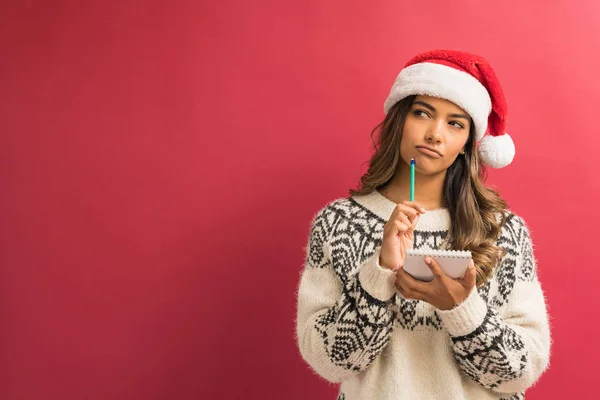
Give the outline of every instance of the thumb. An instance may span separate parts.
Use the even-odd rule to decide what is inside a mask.
[[[409,240],[408,247],[411,248],[413,247],[414,236],[414,232],[420,217],[420,214],[417,214],[413,220],[407,232],[407,237]]]
[[[420,218],[420,214],[417,214],[413,220],[411,225],[410,230],[411,233],[414,232],[415,229]]]
[[[476,279],[477,271],[474,265],[474,264],[473,260],[470,260],[469,265],[466,272],[462,279],[462,280],[464,287],[468,288],[472,288],[476,283]]]

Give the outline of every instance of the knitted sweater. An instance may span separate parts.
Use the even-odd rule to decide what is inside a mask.
[[[396,273],[378,265],[384,225],[396,205],[375,190],[371,194],[334,200],[318,212],[312,221],[306,252],[306,261],[298,285],[296,339],[302,357],[316,373],[328,381],[340,384],[339,400],[460,399],[524,399],[524,393],[542,374],[549,362],[550,334],[544,295],[538,279],[529,231],[521,218],[509,212],[497,244],[508,251],[487,284],[472,291],[466,300],[451,310],[442,311],[423,301],[405,299],[394,287]],[[447,209],[439,209],[422,214],[415,230],[414,249],[438,249],[448,233],[450,218]]]

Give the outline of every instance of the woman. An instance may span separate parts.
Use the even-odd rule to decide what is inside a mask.
[[[549,363],[550,335],[544,295],[539,282],[528,229],[522,218],[508,211],[506,202],[493,190],[484,185],[484,163],[497,168],[509,165],[514,156],[514,143],[504,131],[506,124],[506,106],[500,85],[488,63],[481,57],[457,51],[431,51],[414,57],[399,74],[384,104],[385,118],[380,125],[378,141],[367,172],[361,179],[360,190],[350,190],[350,197],[332,201],[313,217],[306,253],[306,263],[298,287],[297,342],[302,356],[315,372],[330,382],[341,383],[338,399],[523,399],[525,390],[536,382]],[[427,260],[435,278],[432,282],[417,281],[402,269],[405,255],[408,248],[470,250],[473,260],[462,279],[448,278],[434,259]],[[409,200],[409,165],[412,158],[416,160],[415,203]]]

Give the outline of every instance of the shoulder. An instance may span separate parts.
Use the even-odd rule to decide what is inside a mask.
[[[502,228],[501,237],[512,242],[514,246],[519,248],[526,242],[531,240],[529,227],[525,220],[520,216],[513,212],[509,210],[505,210],[504,214],[506,218],[504,224]]]
[[[310,220],[310,227],[311,237],[318,233],[322,237],[328,237],[340,211],[347,207],[350,201],[349,198],[338,198],[328,202],[316,211]]]
[[[324,267],[326,264],[326,252],[325,248],[331,237],[334,229],[337,224],[339,210],[347,207],[350,200],[347,198],[339,198],[329,202],[320,208],[313,216],[310,221],[309,228],[309,235],[307,247],[305,249],[308,261],[310,265]]]
[[[328,202],[316,212],[311,220],[311,224],[327,222],[331,223],[339,218],[350,219],[353,214],[357,212],[357,207],[362,207],[349,197],[344,197],[342,198],[337,198]]]
[[[335,199],[327,203],[316,212],[311,220],[311,231],[319,230],[322,236],[328,238],[335,233],[354,234],[358,232],[365,235],[376,235],[383,226],[377,215],[351,197],[344,197]]]
[[[506,254],[503,259],[500,266],[500,270],[515,270],[510,274],[515,274],[518,280],[527,281],[533,280],[536,276],[536,263],[533,252],[533,247],[529,227],[522,217],[510,211],[505,211],[506,220],[502,228],[502,231],[497,243],[501,247],[506,250]]]

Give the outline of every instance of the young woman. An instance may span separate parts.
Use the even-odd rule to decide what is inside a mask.
[[[509,165],[515,155],[514,143],[504,131],[506,124],[506,106],[500,85],[488,63],[481,57],[457,51],[431,51],[414,57],[399,74],[384,104],[386,115],[380,126],[376,148],[359,189],[350,191],[350,197],[333,200],[317,213],[311,224],[304,269],[299,282],[297,310],[297,341],[302,357],[323,379],[341,384],[338,399],[350,400],[405,399],[523,399],[525,390],[536,382],[549,363],[550,335],[544,295],[537,276],[530,234],[523,219],[507,210],[507,203],[493,190],[484,185],[484,163],[497,168]],[[465,275],[458,280],[446,276],[434,258],[427,258],[435,280],[428,282],[417,281],[402,269],[406,252],[409,248],[470,250],[473,259]],[[409,202],[409,165],[412,158],[416,160],[415,202]]]

